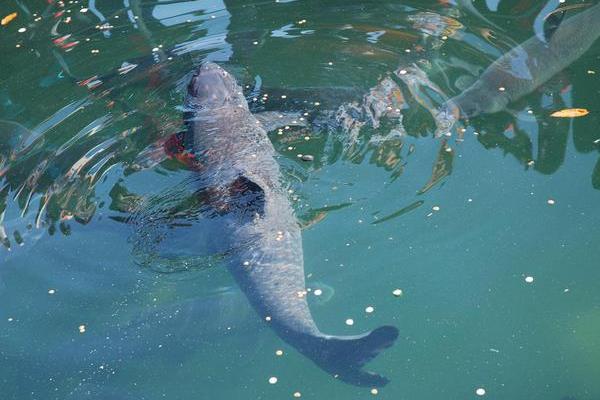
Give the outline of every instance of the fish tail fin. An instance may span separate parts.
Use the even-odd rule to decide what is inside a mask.
[[[392,326],[382,326],[362,335],[354,336],[326,336],[319,339],[319,345],[313,347],[311,352],[313,361],[327,372],[334,374],[338,379],[357,386],[382,387],[389,382],[389,378],[367,371],[363,371],[362,367],[377,356],[381,351],[392,346],[398,336],[398,329]]]

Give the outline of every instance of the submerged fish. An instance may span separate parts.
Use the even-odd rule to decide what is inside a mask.
[[[547,32],[550,36],[542,40],[536,35],[514,48],[491,64],[474,84],[462,93],[448,101],[442,108],[439,118],[443,119],[459,112],[461,117],[468,118],[487,113],[494,113],[505,109],[508,104],[530,93],[576,60],[590,48],[600,35],[600,3],[561,22],[558,27]]]
[[[185,120],[188,130],[177,138],[180,144],[170,147],[181,152],[176,156],[181,160],[187,160],[195,171],[196,183],[211,211],[220,219],[224,232],[222,240],[229,249],[226,265],[254,308],[280,337],[327,372],[350,384],[361,386],[383,386],[388,382],[388,378],[360,369],[382,350],[392,345],[398,336],[397,327],[383,326],[364,334],[353,336],[333,336],[322,333],[313,319],[307,303],[303,258],[301,231],[289,201],[286,188],[282,185],[280,169],[275,157],[276,153],[261,123],[250,111],[241,88],[230,74],[214,63],[204,63],[193,75],[187,91]]]

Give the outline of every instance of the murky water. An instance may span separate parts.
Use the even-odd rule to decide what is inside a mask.
[[[598,258],[600,254],[599,43],[595,43],[571,64],[502,111],[457,122],[452,137],[436,137],[435,111],[447,100],[466,90],[492,62],[529,37],[551,35],[553,9],[581,3],[498,0],[468,1],[185,1],[9,1],[2,3],[0,18],[18,12],[0,28],[0,205],[2,211],[0,237],[0,390],[3,399],[235,399],[324,398],[438,399],[453,398],[600,400],[600,306]],[[316,323],[325,332],[352,336],[385,324],[399,327],[399,340],[367,366],[392,380],[376,392],[337,381],[287,345],[256,315],[222,263],[224,255],[213,246],[222,234],[218,222],[207,221],[197,230],[192,222],[196,208],[181,184],[191,173],[177,160],[165,158],[162,142],[183,129],[182,108],[185,89],[194,67],[207,60],[219,62],[244,85],[252,111],[299,112],[308,124],[270,132],[297,217],[301,223],[309,302]],[[579,118],[552,118],[550,113],[567,108],[588,108],[589,115]],[[587,9],[571,7],[564,20]]]

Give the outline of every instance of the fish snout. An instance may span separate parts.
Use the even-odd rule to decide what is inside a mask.
[[[231,81],[232,79],[231,75],[218,65],[211,62],[206,62],[196,69],[191,79],[187,89],[188,97],[188,104],[197,106],[218,105],[224,103],[231,97],[232,87]]]
[[[192,96],[196,97],[209,90],[209,85],[210,81],[218,81],[218,69],[221,69],[216,64],[212,63],[205,63],[198,67],[194,72],[188,86],[188,94]]]

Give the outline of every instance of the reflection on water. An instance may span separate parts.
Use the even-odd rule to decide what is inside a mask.
[[[600,7],[596,3],[564,9],[564,19],[548,26],[549,16],[563,13],[560,1],[345,2],[283,1],[268,2],[224,1],[50,1],[44,5],[27,0],[7,3],[2,12],[18,11],[18,17],[2,28],[0,71],[0,239],[8,268],[0,272],[0,293],[6,304],[17,304],[16,310],[44,309],[46,297],[29,300],[18,293],[47,293],[47,283],[58,287],[67,277],[77,283],[67,298],[72,304],[61,314],[57,309],[51,314],[65,324],[52,329],[48,340],[37,336],[33,346],[39,352],[28,365],[2,370],[7,376],[0,386],[12,398],[33,398],[19,387],[26,383],[44,394],[54,390],[41,366],[48,362],[43,354],[51,343],[69,364],[75,358],[99,368],[105,361],[90,361],[76,351],[97,351],[103,333],[77,350],[63,334],[80,323],[64,315],[108,310],[117,298],[139,303],[115,323],[105,311],[102,323],[109,336],[121,338],[126,349],[133,365],[145,344],[132,339],[137,331],[155,341],[159,335],[180,337],[217,326],[198,322],[217,319],[215,310],[225,306],[231,318],[222,324],[253,324],[252,313],[231,316],[241,305],[226,295],[209,296],[201,306],[188,298],[164,305],[153,315],[144,312],[148,287],[175,297],[173,288],[161,289],[154,272],[191,273],[206,279],[204,290],[213,287],[207,276],[217,273],[221,250],[214,243],[219,228],[193,221],[194,204],[188,204],[173,188],[186,171],[183,164],[164,155],[164,142],[183,128],[181,104],[191,69],[206,59],[219,62],[239,78],[253,112],[290,113],[306,121],[269,132],[290,189],[290,197],[307,236],[328,234],[333,255],[315,251],[323,259],[337,259],[356,243],[328,225],[357,220],[380,230],[384,244],[398,235],[393,226],[412,231],[435,202],[443,201],[447,184],[471,200],[485,184],[473,181],[471,173],[485,181],[494,176],[503,188],[518,180],[530,182],[531,188],[507,192],[509,197],[519,198],[518,191],[536,192],[548,176],[560,183],[565,175],[578,190],[600,189],[598,114],[594,106],[598,88],[597,42],[573,62],[498,112],[455,121],[453,137],[434,137],[444,130],[437,118],[441,106],[473,86],[492,62],[531,37],[544,41],[571,17]],[[584,384],[588,372],[599,370],[593,357],[584,358],[585,368],[574,367],[581,359],[571,354],[597,354],[598,344],[592,337],[597,318],[582,297],[572,305],[583,309],[574,338],[560,339],[568,364],[577,371],[569,388]],[[102,389],[102,381],[84,382],[98,371],[77,372],[77,368],[54,378],[60,394],[109,392],[111,398],[134,398],[139,391],[127,377],[116,378],[113,388]],[[340,272],[326,269],[314,277],[324,296],[315,299],[324,320],[333,321],[344,309],[344,288],[357,286],[351,273],[337,283]],[[248,377],[251,394],[264,395],[264,377],[213,352],[208,357],[235,376]],[[19,328],[2,326],[2,354],[14,361],[27,353]],[[120,248],[121,269],[90,262],[108,251],[92,232],[100,226],[116,235],[105,242]],[[551,118],[553,110],[582,106],[592,111],[588,116],[576,119]],[[134,286],[103,284],[99,274],[86,279],[86,263]],[[185,324],[175,321],[161,333],[150,328],[178,313],[177,308],[190,311]],[[180,228],[181,217],[152,211],[174,202],[189,225]],[[593,234],[594,216],[589,210],[577,230]],[[19,274],[16,267],[45,259],[46,272],[28,267]],[[197,386],[170,387],[180,399],[197,390]],[[151,244],[135,239],[158,232],[166,240]],[[599,388],[590,384],[576,398],[598,397]],[[397,247],[379,255],[384,264],[395,262]],[[101,300],[95,310],[91,301],[76,307],[82,293]],[[388,360],[381,363],[398,369],[396,381],[401,382],[411,368],[396,367]],[[68,263],[49,254],[77,249]],[[405,354],[401,343],[396,358],[422,358],[416,352]],[[309,371],[305,383],[323,382],[317,372]],[[570,189],[556,184],[552,190],[568,198]],[[134,290],[137,274],[151,282]],[[183,353],[202,347],[191,339]],[[19,368],[28,369],[29,380],[19,378]],[[23,350],[8,356],[4,349],[13,346]],[[131,214],[142,209],[143,219],[131,220]],[[563,46],[581,43],[581,38],[569,38]],[[147,398],[162,398],[149,390],[141,390]],[[10,309],[1,312],[5,322],[13,315]],[[209,331],[213,345],[221,334]],[[332,246],[343,235],[342,250]],[[130,376],[144,376],[131,365]],[[561,390],[554,398],[575,396]],[[516,203],[511,206],[532,212],[526,205]],[[471,387],[453,394],[472,395]],[[199,376],[212,376],[208,366]],[[224,391],[232,396],[240,395],[232,388]],[[204,381],[189,372],[190,381]],[[294,357],[295,365],[311,369]],[[44,329],[30,320],[29,328]],[[83,249],[91,244],[97,255]],[[60,275],[63,263],[70,274]],[[450,232],[442,241],[450,246]],[[591,250],[581,246],[579,256]],[[195,366],[204,356],[195,354]],[[389,392],[400,393],[400,385]]]
[[[93,188],[114,165],[129,172],[157,164],[165,157],[149,151],[156,142],[181,128],[178,110],[181,89],[192,66],[203,60],[228,61],[248,83],[249,95],[262,101],[267,108],[281,110],[288,108],[310,113],[314,131],[273,138],[283,154],[292,157],[305,147],[320,163],[330,164],[342,159],[361,164],[364,159],[389,171],[395,179],[408,167],[407,158],[417,144],[410,137],[430,136],[435,126],[434,115],[441,102],[465,87],[469,75],[472,83],[488,62],[505,52],[516,39],[496,30],[491,36],[478,36],[455,18],[461,14],[460,8],[442,8],[436,12],[388,4],[355,14],[356,5],[346,5],[344,25],[327,12],[310,20],[300,19],[285,28],[270,29],[287,18],[276,8],[230,2],[187,2],[163,4],[141,4],[138,0],[100,10],[94,2],[86,9],[74,4],[54,3],[32,16],[27,34],[11,36],[20,49],[10,61],[12,69],[25,64],[33,52],[49,66],[40,77],[29,67],[5,82],[3,118],[5,118],[2,157],[4,183],[3,208],[18,206],[21,216],[30,216],[30,225],[68,232],[69,219],[89,223],[99,202]],[[595,151],[598,144],[592,128],[597,116],[575,121],[551,119],[548,112],[552,110],[576,105],[573,92],[577,87],[564,72],[544,86],[544,92],[534,93],[511,107],[519,107],[491,118],[479,118],[470,122],[484,149],[500,148],[527,168],[552,175],[564,163],[570,136],[578,152]],[[320,43],[311,66],[299,61],[315,77],[310,90],[297,90],[294,78],[288,86],[289,100],[282,101],[287,88],[272,88],[282,81],[280,70],[294,70],[289,66],[291,46],[277,39],[292,38],[296,49]],[[549,4],[542,9],[530,8],[536,34],[541,35],[539,19],[557,8]],[[281,67],[265,70],[262,54],[279,54]],[[28,101],[17,88],[24,83],[40,107],[25,107]],[[598,163],[590,175],[593,188],[600,187]],[[363,62],[374,62],[368,73],[352,71]],[[452,171],[436,172],[422,190]],[[340,56],[326,58],[327,62],[318,61],[323,49]],[[6,232],[3,241],[7,247],[14,241],[13,232]],[[364,23],[377,17],[382,18],[379,27]],[[399,13],[395,20],[385,14],[392,9]],[[301,5],[290,5],[292,14],[302,10]],[[595,71],[590,69],[585,80],[594,79]],[[320,36],[299,37],[316,31],[322,32]],[[339,82],[349,89],[329,88]],[[57,103],[44,100],[52,98],[66,99]],[[466,57],[445,56],[449,51]],[[311,144],[303,143],[304,137],[311,137]],[[268,84],[264,76],[274,76]],[[300,35],[288,34],[297,29]],[[241,21],[257,21],[250,25]]]

